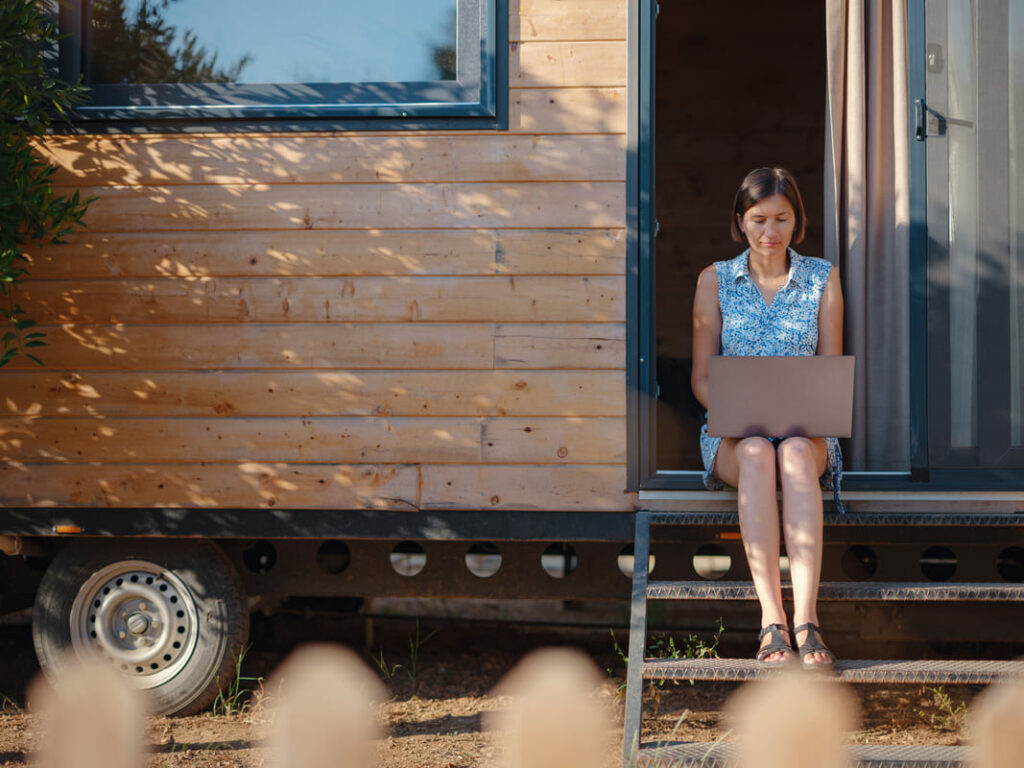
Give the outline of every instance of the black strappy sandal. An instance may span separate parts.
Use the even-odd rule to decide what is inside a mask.
[[[761,628],[758,638],[759,642],[767,634],[771,634],[771,642],[758,650],[755,656],[756,660],[766,667],[780,667],[788,664],[792,661],[794,651],[792,641],[793,637],[788,626],[777,623]],[[785,653],[784,659],[775,661],[766,661],[766,657],[774,653]],[[786,634],[791,638],[787,641]]]
[[[821,633],[816,624],[809,622],[794,628],[793,632],[794,640],[797,633],[808,630],[807,636],[804,642],[796,647],[800,657],[803,669],[829,671],[835,667],[835,656],[832,651],[819,640]],[[805,658],[810,654],[816,652],[827,653],[833,661],[821,663],[808,663]]]

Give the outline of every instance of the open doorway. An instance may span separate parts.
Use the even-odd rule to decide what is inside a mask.
[[[655,204],[659,230],[656,240],[656,339],[658,384],[656,470],[702,470],[698,439],[702,410],[690,391],[692,301],[698,273],[708,264],[736,256],[743,248],[729,238],[729,217],[733,196],[746,171],[766,164],[789,167],[799,182],[808,217],[806,239],[796,250],[810,256],[822,255],[826,90],[825,3],[808,0],[769,6],[754,0],[734,0],[728,3],[661,2],[656,31]]]

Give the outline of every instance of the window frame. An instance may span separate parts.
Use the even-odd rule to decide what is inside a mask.
[[[457,79],[448,81],[333,83],[233,84],[207,83],[198,84],[90,85],[90,101],[75,110],[68,131],[109,133],[290,130],[354,130],[507,129],[508,59],[507,0],[458,0]],[[78,80],[85,68],[86,7],[90,0],[72,0],[60,4],[59,27],[66,36],[61,40],[58,57],[60,77],[70,83]]]

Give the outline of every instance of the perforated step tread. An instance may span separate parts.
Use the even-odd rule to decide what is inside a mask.
[[[915,513],[903,512],[883,512],[879,513],[851,513],[844,515],[830,513],[824,514],[824,525],[829,526],[856,526],[875,527],[900,526],[964,527],[1024,527],[1024,513],[978,513],[944,512]],[[738,516],[736,512],[646,512],[652,526],[676,525],[709,526],[738,526]]]
[[[852,745],[849,749],[858,768],[960,768],[970,760],[971,748],[927,745],[916,746],[866,745]],[[737,763],[738,745],[734,743],[705,743],[689,742],[662,745],[654,744],[646,745],[640,750],[637,761],[638,768],[733,768]]]
[[[822,582],[817,597],[822,600],[878,601],[967,601],[1004,602],[1024,600],[1024,583],[1006,583],[1002,584],[980,583],[888,582]],[[704,600],[753,600],[757,597],[751,582],[730,581],[661,581],[648,583],[647,599]],[[790,596],[791,584],[783,584],[783,595]]]
[[[987,684],[1016,675],[1024,675],[1024,661],[958,660],[838,660],[832,673],[826,673],[832,679],[852,683],[899,684]],[[734,681],[746,681],[781,673],[780,668],[763,665],[753,659],[644,659],[643,679]]]

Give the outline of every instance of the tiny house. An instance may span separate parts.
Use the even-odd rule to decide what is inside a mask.
[[[224,3],[148,4],[76,0],[53,7],[66,34],[55,56],[66,79],[82,76],[93,90],[70,129],[48,137],[39,150],[60,169],[56,184],[97,198],[69,244],[35,251],[20,303],[49,333],[43,369],[18,360],[0,371],[5,406],[0,521],[5,558],[4,611],[33,603],[36,643],[44,666],[55,667],[65,646],[106,657],[156,696],[163,712],[192,712],[209,702],[245,636],[249,609],[271,610],[289,596],[445,595],[567,598],[629,595],[615,559],[628,557],[636,509],[730,510],[736,494],[703,490],[696,436],[701,416],[689,390],[690,307],[699,269],[738,252],[727,236],[731,196],[746,170],[772,162],[788,166],[801,183],[811,224],[802,252],[838,263],[846,291],[848,352],[858,355],[857,428],[845,448],[847,514],[879,510],[1024,513],[1024,4],[910,0],[862,17],[836,3],[798,2],[769,13],[755,2],[698,5],[632,0],[397,0],[372,4],[297,2]],[[895,570],[953,563],[969,579],[1024,579],[1024,547],[978,533],[967,546],[908,533],[901,542],[834,543],[825,568],[859,574],[891,546]],[[744,568],[735,540],[683,540],[661,570],[691,573],[696,552]]]

